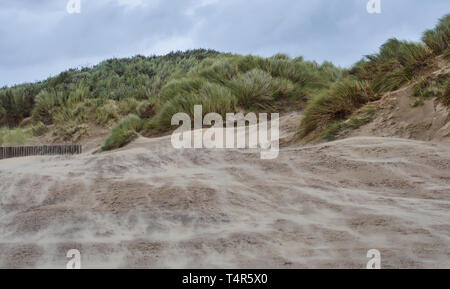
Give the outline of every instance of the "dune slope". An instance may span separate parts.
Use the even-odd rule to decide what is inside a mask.
[[[306,147],[291,146],[282,148],[276,160],[261,160],[258,153],[242,150],[174,150],[168,136],[156,139],[141,138],[126,148],[114,152],[64,157],[40,157],[0,160],[0,267],[36,267],[65,268],[67,251],[73,248],[81,250],[83,268],[201,268],[205,267],[224,268],[366,268],[368,249],[379,249],[383,268],[450,268],[450,147],[443,144],[393,138],[357,137]],[[287,135],[299,118],[290,116],[282,125],[282,135]]]

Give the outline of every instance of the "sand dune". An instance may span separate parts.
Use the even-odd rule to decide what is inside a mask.
[[[371,137],[355,137],[334,142],[304,147],[291,146],[282,148],[276,160],[261,160],[258,152],[244,150],[172,149],[169,137],[155,139],[140,139],[124,149],[107,153],[60,157],[37,157],[0,160],[0,267],[36,267],[65,268],[67,250],[73,248],[81,250],[83,268],[116,267],[139,268],[330,268],[366,268],[368,249],[379,249],[383,268],[450,268],[450,146],[442,144],[393,138]],[[285,121],[282,125],[283,137],[295,130]]]

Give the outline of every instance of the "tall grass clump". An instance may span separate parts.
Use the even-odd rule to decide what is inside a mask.
[[[53,114],[57,109],[57,108],[63,104],[63,98],[61,94],[55,91],[42,90],[36,97],[36,103],[33,110],[32,115],[34,120],[43,122],[45,124],[49,124],[53,123]]]
[[[399,88],[410,80],[416,75],[420,73],[421,69],[427,66],[430,58],[430,52],[428,48],[422,44],[396,40],[398,39],[391,39],[382,45],[378,54],[370,55],[361,61],[355,64],[349,73],[360,79],[369,81],[373,90],[377,93],[385,93]]]
[[[266,58],[258,57],[259,56],[246,55],[248,56],[244,56],[236,58],[235,62],[237,66],[240,73],[245,73],[251,70],[256,69],[265,70],[263,71],[269,72],[270,70],[270,60]]]
[[[182,78],[180,79],[175,79],[167,83],[162,89],[160,93],[160,98],[163,102],[183,95],[187,95],[197,91],[205,84],[205,80],[200,78]]]
[[[427,30],[423,35],[422,40],[433,52],[435,55],[439,55],[443,53],[447,49],[450,47],[450,14],[449,14],[440,19],[438,25],[433,29]]]
[[[28,129],[17,128],[15,129],[10,129],[5,127],[1,127],[3,128],[0,128],[0,145],[15,146],[21,146],[25,144],[30,135],[30,130]]]
[[[235,96],[231,93],[230,89],[214,83],[207,83],[196,92],[184,95],[177,96],[165,102],[154,118],[152,124],[152,128],[162,131],[166,131],[172,129],[171,122],[172,116],[177,113],[187,113],[193,121],[194,115],[194,105],[202,105],[202,110],[203,116],[210,112],[214,112],[224,116],[228,113],[236,111],[237,101]]]
[[[7,122],[6,119],[8,115],[8,114],[5,108],[3,108],[0,104],[0,121],[1,123],[6,125]]]
[[[339,80],[343,77],[343,69],[339,67],[334,66],[331,62],[327,61],[325,61],[320,65],[319,70],[319,72],[321,76],[321,78],[327,80],[325,81],[333,83]]]
[[[418,100],[423,100],[427,98],[435,98],[445,105],[448,105],[448,89],[450,82],[450,73],[445,73],[443,74],[436,74],[430,75],[421,79],[413,86],[415,99]]]
[[[111,120],[115,120],[119,119],[119,115],[117,106],[115,102],[111,100],[107,100],[105,103],[96,110],[96,123],[103,126],[107,125]]]
[[[305,62],[294,62],[289,60],[283,59],[271,59],[269,67],[270,72],[273,77],[282,77],[288,79],[292,81],[298,85],[304,87],[310,86],[311,87],[322,87],[323,84],[320,77],[317,64],[313,63]]]
[[[139,106],[140,102],[136,99],[133,97],[129,98],[127,98],[122,100],[118,102],[118,112],[120,115],[124,115],[133,114],[137,112],[137,107]]]
[[[303,138],[308,136],[312,139],[320,137],[331,138],[344,128],[351,128],[350,123],[360,123],[362,121],[352,122],[347,118],[357,109],[368,102],[378,98],[381,94],[398,89],[428,72],[433,65],[434,56],[443,54],[444,59],[449,60],[450,15],[445,15],[434,29],[425,32],[422,39],[424,43],[418,43],[398,40],[394,38],[387,41],[381,46],[378,53],[366,56],[349,70],[344,79],[341,71],[334,71],[334,67],[326,67],[330,64],[325,63],[319,68],[322,78],[328,76],[330,80],[340,81],[329,90],[321,92],[310,99],[305,110],[305,114],[300,127],[300,136]],[[425,97],[435,97],[446,103],[444,84],[441,79],[433,80],[426,79],[415,86],[415,97],[413,105],[420,105]]]
[[[250,108],[251,106],[263,108],[270,104],[273,101],[274,89],[272,86],[272,76],[268,73],[264,71],[257,69],[253,69],[242,75],[236,78],[231,81],[230,86],[233,93],[237,98],[239,104],[245,108]]]
[[[16,126],[25,118],[30,116],[34,103],[34,98],[32,88],[31,90],[27,84],[25,86],[0,90],[0,126],[7,126],[11,128]]]
[[[237,67],[228,61],[220,61],[215,63],[209,67],[200,71],[199,71],[198,75],[202,78],[210,82],[219,84],[224,85],[229,81],[236,75],[237,75],[238,71]]]
[[[119,148],[124,146],[134,140],[138,135],[137,133],[141,130],[143,125],[143,121],[136,115],[130,115],[120,121],[117,126],[112,129],[111,133],[105,141],[103,147],[102,145],[102,150],[109,150]]]
[[[330,125],[349,116],[354,111],[359,108],[370,100],[374,100],[376,96],[373,92],[368,82],[347,78],[336,84],[328,91],[326,91],[312,98],[306,107],[304,115],[300,128],[300,137],[305,137],[315,131],[316,132],[316,136],[321,133]]]
[[[42,122],[38,122],[37,124],[31,127],[31,129],[32,135],[38,137],[44,135],[48,130],[47,126],[45,126]]]
[[[149,119],[153,117],[156,113],[156,111],[158,107],[157,101],[154,99],[149,99],[151,100],[146,100],[140,103],[136,109],[137,115],[142,119]]]

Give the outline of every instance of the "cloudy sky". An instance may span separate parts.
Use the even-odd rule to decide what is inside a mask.
[[[198,48],[210,48],[225,52],[270,56],[277,53],[286,53],[293,57],[303,55],[306,59],[319,61],[330,60],[342,66],[349,66],[364,55],[376,52],[380,44],[392,37],[410,40],[419,40],[423,31],[434,26],[438,19],[450,11],[450,0],[381,0],[381,14],[369,14],[366,10],[367,0],[81,0],[81,13],[69,14],[66,7],[69,0],[0,0],[0,86],[41,80],[72,67],[89,66],[111,57],[126,57],[136,55],[164,54],[171,51]]]

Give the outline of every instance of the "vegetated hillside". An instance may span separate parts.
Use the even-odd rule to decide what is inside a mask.
[[[120,147],[132,140],[138,134],[151,135],[165,133],[172,129],[170,122],[172,115],[178,112],[193,114],[193,104],[203,104],[203,114],[210,112],[222,113],[240,111],[279,111],[288,106],[292,109],[303,106],[309,96],[329,87],[342,76],[342,70],[326,61],[321,65],[298,58],[292,59],[285,55],[278,55],[268,58],[225,54],[209,50],[193,50],[165,55],[148,57],[138,56],[128,59],[113,59],[105,61],[92,68],[72,69],[39,83],[21,85],[10,88],[3,88],[0,92],[0,126],[17,127],[29,127],[25,129],[4,130],[3,139],[18,142],[24,139],[26,134],[36,136],[51,135],[51,141],[67,142],[78,141],[85,136],[89,135],[99,127],[109,127],[119,121],[104,145],[104,149]]]
[[[448,72],[440,72],[438,77],[432,73],[449,65],[450,57],[450,14],[442,18],[434,29],[426,31],[422,38],[423,43],[416,43],[391,39],[381,46],[379,53],[367,56],[353,66],[345,77],[330,88],[311,98],[305,110],[305,115],[300,128],[299,137],[304,142],[325,140],[331,140],[344,133],[370,122],[373,118],[378,106],[373,103],[394,91],[407,86],[414,86],[414,90],[411,94],[412,102],[411,107],[423,105],[425,99],[429,98],[445,106],[450,106],[450,80]]]
[[[370,136],[397,137],[439,142],[444,141],[450,142],[450,111],[448,103],[450,63],[449,63],[438,58],[436,65],[441,67],[434,72],[425,74],[416,80],[411,82],[400,89],[384,94],[380,100],[368,103],[358,110],[348,119],[340,123],[336,127],[336,131],[328,130],[334,134],[331,137],[339,138],[357,136]]]
[[[303,142],[331,140],[372,120],[376,109],[371,103],[379,100],[388,93],[409,85],[421,84],[416,93],[413,106],[420,106],[426,97],[435,99],[444,106],[450,106],[448,74],[444,74],[438,81],[426,81],[432,72],[448,64],[450,57],[450,14],[442,18],[434,29],[425,32],[421,43],[391,39],[381,46],[379,53],[366,56],[349,70],[344,70],[327,61],[322,64],[280,54],[267,58],[226,54],[208,50],[195,50],[151,57],[137,56],[132,58],[107,60],[92,68],[72,69],[38,83],[21,85],[0,89],[0,126],[10,127],[0,129],[0,143],[18,144],[26,142],[29,136],[41,137],[49,142],[74,142],[91,135],[99,135],[99,131],[110,133],[103,145],[103,149],[118,148],[130,142],[140,133],[147,136],[164,134],[172,130],[170,123],[171,117],[178,112],[185,112],[192,115],[194,104],[203,104],[203,115],[211,112],[262,111],[279,112],[302,109],[307,105],[297,138]]]

